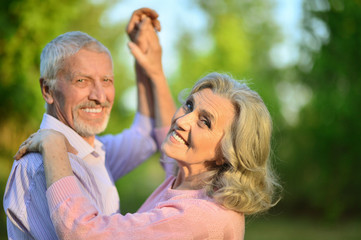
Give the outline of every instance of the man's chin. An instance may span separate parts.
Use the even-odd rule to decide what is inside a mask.
[[[74,122],[74,129],[80,136],[85,137],[91,137],[101,133],[105,130],[107,125],[108,121],[104,120],[103,123],[97,123],[93,124],[85,123]]]

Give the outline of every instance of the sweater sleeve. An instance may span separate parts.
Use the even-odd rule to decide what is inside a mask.
[[[110,216],[101,215],[97,208],[90,203],[87,198],[83,196],[78,186],[77,180],[73,175],[59,180],[50,187],[47,192],[48,203],[53,224],[60,239],[127,239],[225,239],[243,239],[243,234],[236,234],[238,230],[229,223],[233,218],[229,219],[223,214],[219,214],[219,208],[210,207],[206,204],[196,202],[200,199],[176,200],[166,201],[158,204],[155,208],[147,212],[123,215],[117,214]]]

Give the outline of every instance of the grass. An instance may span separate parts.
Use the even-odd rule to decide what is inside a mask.
[[[302,217],[302,218],[295,216],[291,217],[279,216],[276,217],[272,216],[262,217],[258,219],[252,219],[246,223],[246,228],[245,239],[248,240],[357,240],[361,239],[361,219],[351,219],[333,223],[326,223],[315,219]]]

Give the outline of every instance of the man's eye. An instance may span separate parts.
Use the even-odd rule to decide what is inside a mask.
[[[85,81],[85,79],[78,79],[75,81],[81,83]]]
[[[103,80],[103,85],[106,86],[111,86],[113,82],[113,80],[108,78],[107,78]]]

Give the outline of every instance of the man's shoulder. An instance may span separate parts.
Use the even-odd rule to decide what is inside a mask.
[[[4,205],[5,211],[8,207],[14,209],[20,208],[16,211],[20,212],[25,211],[25,207],[27,203],[31,200],[32,194],[31,192],[34,191],[41,192],[46,190],[45,178],[44,174],[42,158],[41,154],[37,153],[30,153],[27,154],[19,160],[14,162],[13,166],[10,173],[5,190],[4,195]],[[34,192],[35,195],[39,194]],[[38,189],[43,189],[41,191]]]
[[[5,191],[5,195],[13,190],[17,192],[22,191],[27,192],[31,183],[39,177],[44,178],[44,172],[42,156],[40,153],[28,153],[19,160],[14,162],[8,179]]]
[[[29,153],[24,156],[19,160],[15,162],[12,171],[15,171],[19,173],[17,174],[25,174],[29,176],[33,176],[37,174],[40,171],[44,172],[43,171],[43,159],[41,154],[36,152],[31,152],[33,153]]]

